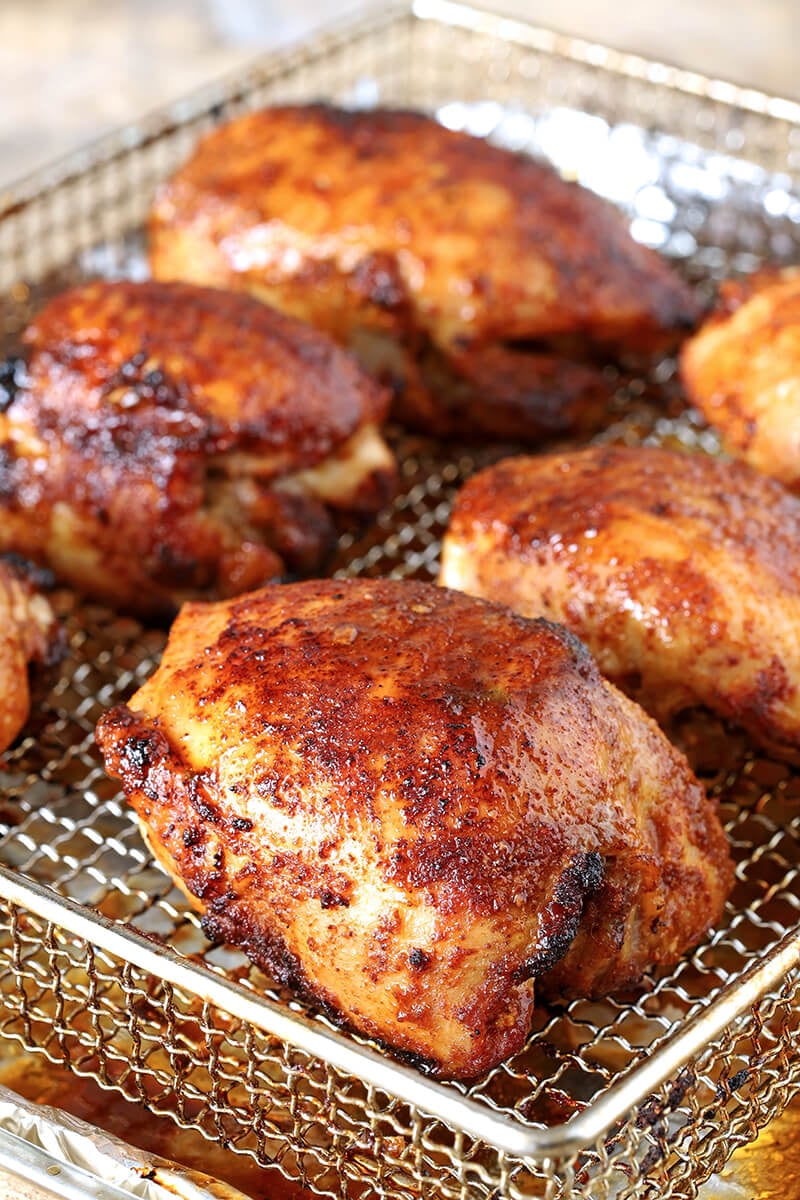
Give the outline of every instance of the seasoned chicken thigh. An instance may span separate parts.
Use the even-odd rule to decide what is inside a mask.
[[[585,641],[603,673],[662,721],[683,709],[703,705],[736,722],[775,750],[800,746],[800,502],[776,483],[740,464],[653,448],[595,448],[570,454],[508,459],[472,478],[459,495],[444,545],[440,583],[507,604],[522,614],[560,620]]]
[[[28,665],[50,661],[59,645],[55,618],[47,600],[36,590],[30,573],[22,565],[0,557],[0,754],[10,745],[27,720],[30,706]]]
[[[689,397],[710,424],[719,431],[726,451],[793,488],[800,486],[800,269],[759,272],[743,280],[723,283],[717,310],[683,348],[680,371]]]
[[[238,594],[290,568],[305,570],[317,565],[332,541],[331,507],[373,512],[386,499],[394,479],[394,460],[378,430],[389,399],[330,339],[246,296],[177,283],[90,283],[59,296],[46,307],[24,336],[30,350],[26,375],[0,415],[0,545],[47,564],[72,586],[127,609],[148,614],[173,610],[186,596]]]
[[[647,355],[675,342],[699,315],[690,290],[654,252],[632,241],[622,215],[590,191],[563,180],[547,165],[444,127],[419,113],[383,110],[352,112],[317,104],[273,108],[243,116],[208,134],[155,200],[149,228],[153,275],[245,289],[326,331],[358,352],[364,363],[394,385],[397,415],[435,435],[532,438],[601,425],[612,386],[603,367],[623,354]]]
[[[327,580],[266,588],[234,601],[186,605],[173,626],[161,667],[128,703],[103,716],[96,733],[109,772],[121,779],[157,857],[203,912],[210,936],[238,944],[282,982],[299,987],[356,1027],[454,1077],[473,1077],[520,1048],[530,1027],[535,981],[560,964],[549,988],[598,993],[630,982],[652,965],[671,965],[717,921],[732,877],[726,844],[716,813],[681,756],[641,710],[602,679],[583,646],[559,627],[423,583]],[[587,925],[595,934],[576,956],[570,948]]]

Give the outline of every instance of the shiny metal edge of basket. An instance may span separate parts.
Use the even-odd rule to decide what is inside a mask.
[[[0,190],[0,220],[69,181],[136,150],[174,128],[208,114],[217,104],[228,103],[275,75],[289,75],[305,63],[360,35],[374,35],[404,17],[416,21],[430,21],[468,30],[491,39],[533,49],[626,79],[637,80],[668,90],[800,128],[800,102],[657,61],[486,10],[448,0],[388,0],[384,5],[368,4],[362,15],[332,22],[298,44],[257,56],[251,65],[232,72],[174,102],[148,113],[134,124],[125,125],[36,170]]]
[[[777,987],[800,962],[800,928],[786,935],[765,957],[724,988],[716,999],[693,1015],[679,1032],[667,1038],[651,1056],[635,1066],[596,1101],[568,1122],[545,1129],[532,1129],[500,1115],[375,1052],[326,1029],[183,957],[179,953],[9,870],[0,865],[0,895],[10,903],[52,923],[241,1020],[275,1036],[349,1074],[404,1101],[456,1129],[488,1142],[501,1151],[518,1158],[568,1157],[588,1147],[678,1071],[764,995]]]

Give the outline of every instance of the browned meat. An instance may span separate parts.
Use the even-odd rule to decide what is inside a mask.
[[[690,399],[721,436],[726,451],[793,488],[800,486],[800,269],[761,272],[742,280],[723,283],[717,310],[692,340],[683,347],[680,371]]]
[[[28,718],[30,703],[28,665],[50,661],[60,644],[55,619],[47,600],[35,589],[31,576],[24,568],[8,559],[0,558],[0,754],[8,747],[20,731]]]
[[[562,179],[546,165],[445,128],[419,113],[393,111],[349,112],[318,104],[275,108],[246,115],[210,133],[157,197],[150,219],[151,266],[154,276],[242,288],[334,335],[395,386],[398,415],[432,433],[532,438],[573,429],[584,430],[602,423],[610,388],[602,366],[621,354],[649,354],[675,342],[698,316],[691,293],[656,254],[633,241],[620,214],[594,194]]]
[[[244,295],[180,284],[90,283],[52,300],[25,335],[30,351],[26,380],[0,418],[0,549],[12,549],[48,564],[72,586],[128,609],[145,613],[173,610],[185,597],[231,595],[255,587],[289,567],[305,571],[318,566],[332,541],[331,507],[373,512],[386,499],[394,480],[394,460],[378,430],[389,400],[349,357],[324,336]]]
[[[662,721],[686,707],[705,706],[733,720],[772,748],[800,747],[800,503],[779,485],[742,465],[657,448],[592,448],[575,454],[509,459],[472,478],[459,495],[444,547],[440,582],[509,605],[522,614],[562,621],[588,644],[602,672]]]
[[[584,648],[561,628],[430,585],[383,580],[343,583],[329,580],[269,587],[235,601],[185,607],[175,622],[160,669],[128,702],[102,718],[96,734],[109,771],[120,778],[159,860],[201,909],[208,934],[240,945],[281,981],[304,989],[358,1028],[429,1062],[442,1074],[469,1078],[519,1049],[530,1026],[535,980],[551,971],[549,987],[589,993],[615,989],[654,965],[668,966],[700,939],[720,915],[731,878],[726,842],[715,812],[681,756],[641,710],[602,679]]]

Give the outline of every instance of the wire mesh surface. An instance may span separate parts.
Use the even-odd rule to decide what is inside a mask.
[[[14,352],[19,331],[45,298],[67,283],[93,276],[143,275],[141,223],[156,184],[181,161],[200,132],[214,122],[270,100],[324,96],[353,103],[407,104],[435,111],[441,121],[545,157],[624,208],[636,237],[663,250],[706,297],[718,279],[769,261],[796,261],[800,244],[800,194],[791,177],[800,160],[800,129],[795,108],[443,4],[384,14],[254,70],[106,142],[24,187],[0,216],[0,274],[5,352]],[[660,1087],[640,1094],[634,1111],[587,1147],[562,1145],[557,1157],[513,1158],[484,1138],[451,1131],[444,1122],[264,1032],[76,933],[68,912],[46,921],[18,899],[0,902],[0,1031],[245,1153],[279,1163],[285,1174],[325,1194],[354,1196],[372,1188],[387,1196],[686,1196],[800,1088],[796,953],[783,985],[757,1001]],[[752,750],[744,738],[708,718],[675,730],[722,811],[737,864],[737,883],[720,929],[672,972],[613,999],[541,1008],[525,1050],[472,1085],[450,1084],[447,1091],[517,1120],[522,1128],[556,1127],[590,1109],[628,1071],[634,1072],[712,1001],[792,934],[800,908],[800,774]],[[18,744],[0,764],[0,863],[240,984],[331,1030],[331,1023],[270,983],[235,950],[209,946],[183,897],[152,862],[114,782],[105,778],[92,740],[95,721],[108,706],[126,698],[154,669],[166,636],[61,592],[54,597],[68,629],[71,652]],[[452,496],[474,469],[504,451],[446,447],[395,432],[403,479],[399,496],[369,530],[343,535],[333,572],[433,579]],[[642,377],[621,377],[603,440],[675,442],[713,453],[715,441],[683,407],[671,359]]]

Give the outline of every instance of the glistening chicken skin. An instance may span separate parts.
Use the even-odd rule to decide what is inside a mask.
[[[718,920],[732,879],[727,847],[715,810],[682,757],[641,710],[602,679],[582,644],[549,622],[525,620],[504,608],[421,583],[328,580],[269,587],[234,601],[186,605],[173,626],[160,668],[129,702],[102,717],[96,735],[109,772],[121,779],[156,856],[202,912],[207,934],[239,946],[282,982],[300,988],[350,1024],[450,1077],[478,1076],[520,1048],[530,1028],[536,988],[597,994],[631,983],[650,967],[669,967]]]
[[[244,295],[181,284],[101,282],[82,285],[51,300],[24,335],[29,349],[26,372],[0,416],[0,546],[47,564],[69,585],[123,608],[145,614],[171,613],[184,598],[236,595],[290,569],[305,572],[318,566],[335,541],[330,509],[375,512],[392,492],[395,462],[379,431],[389,398],[332,340]]]
[[[800,271],[796,267],[783,270],[766,269],[745,278],[723,282],[715,311],[683,348],[681,356],[681,375],[690,399],[720,435],[726,451],[796,490],[800,487]]]
[[[533,441],[570,430],[584,431],[602,425],[614,383],[603,368],[620,357],[649,355],[677,342],[700,315],[691,291],[661,257],[632,240],[621,214],[589,190],[561,179],[548,165],[443,126],[420,113],[385,110],[352,112],[321,104],[277,107],[246,114],[210,132],[156,197],[149,223],[150,262],[153,276],[244,289],[332,334],[395,389],[395,415],[435,436],[518,438]]]
[[[520,613],[561,621],[586,642],[604,675],[630,694],[663,723],[685,708],[706,707],[737,723],[774,752],[795,754],[800,742],[800,501],[779,485],[742,464],[650,447],[596,447],[572,453],[508,459],[473,477],[458,496],[443,548],[440,583],[511,606]]]
[[[48,662],[58,651],[60,644],[55,618],[48,601],[35,588],[32,577],[23,566],[0,557],[0,754],[8,747],[23,727],[28,717],[30,708],[29,665]]]

